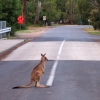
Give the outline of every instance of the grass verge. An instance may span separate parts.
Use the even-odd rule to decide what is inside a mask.
[[[38,30],[20,30],[16,31],[16,33],[27,33],[38,32]]]
[[[100,30],[95,30],[92,28],[84,28],[84,30],[90,34],[95,35],[100,35]]]

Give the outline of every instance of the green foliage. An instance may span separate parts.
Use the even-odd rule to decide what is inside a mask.
[[[60,18],[60,13],[61,13],[59,9],[57,9],[57,7],[56,3],[55,3],[51,1],[46,1],[48,2],[44,2],[42,5],[41,14],[40,12],[40,17],[43,21],[43,16],[47,16],[46,17],[48,21],[53,21],[61,19]]]
[[[67,0],[56,0],[57,8],[60,9],[61,13],[60,14],[60,18],[63,22],[63,19],[66,19],[68,17],[66,11],[66,4]]]
[[[61,14],[60,19],[62,19],[63,23],[72,24],[78,24],[80,20],[80,15],[78,7],[78,1],[76,0],[56,0],[57,5],[57,9],[58,7],[61,11]]]
[[[27,1],[27,5],[26,16],[26,24],[29,25],[34,23],[34,21],[36,14],[37,3],[34,1]]]
[[[70,0],[72,1],[68,0],[67,0],[66,4],[66,8],[67,18],[68,18],[70,23],[73,24],[78,24],[80,20],[80,13],[79,12],[77,0]]]
[[[63,12],[67,11],[66,10],[66,4],[67,0],[56,0],[57,8],[61,10]]]
[[[81,17],[82,24],[88,24],[88,19],[90,15],[90,11],[91,11],[89,3],[87,0],[78,0],[78,7]]]
[[[42,0],[41,11],[40,10],[39,23],[37,24],[42,25],[43,25],[44,21],[43,23],[43,16],[46,16],[47,21],[58,21],[60,18],[61,12],[57,7],[57,5],[55,1],[57,0],[52,0],[48,1]],[[35,23],[34,22],[34,21],[36,14],[37,7],[38,1],[32,0],[34,1],[27,1],[27,15],[26,20],[28,21],[26,21],[28,25],[31,24]]]
[[[91,23],[96,31],[96,29],[99,29],[100,31],[100,0],[97,0],[93,1],[95,0],[91,0],[91,4],[90,2],[91,6],[92,9],[90,13],[91,16],[90,17]]]
[[[91,22],[91,23],[96,31],[97,28],[98,29],[100,29],[100,12],[97,10],[92,10],[91,13],[91,18],[90,16]]]
[[[21,5],[20,0],[1,0],[1,12],[0,16],[1,14],[0,20],[4,20],[7,21],[7,26],[13,27],[12,28],[11,35],[14,35],[16,30],[18,26],[17,22],[17,18],[21,13]]]

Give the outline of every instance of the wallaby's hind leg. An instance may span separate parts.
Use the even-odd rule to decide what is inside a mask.
[[[34,81],[32,79],[29,84],[25,86],[29,87],[33,85]]]
[[[38,88],[46,88],[50,86],[42,85],[41,85],[39,81],[36,81],[35,87],[36,86]]]
[[[42,76],[42,74],[38,72],[34,74],[37,75],[35,77],[35,79],[34,77],[36,84],[35,82],[35,87],[42,88],[47,88],[49,86],[43,85],[40,84],[40,80]]]
[[[35,87],[42,88],[46,88],[49,87],[45,85],[41,85],[40,82],[40,78],[42,77],[38,76],[36,82]]]

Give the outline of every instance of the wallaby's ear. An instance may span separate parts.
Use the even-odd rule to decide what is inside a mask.
[[[41,52],[41,56],[44,56],[46,55],[46,53],[43,55]]]
[[[44,57],[46,54],[45,52]]]
[[[45,56],[42,54],[41,52],[41,56]]]

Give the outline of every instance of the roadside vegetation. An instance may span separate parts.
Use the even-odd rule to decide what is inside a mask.
[[[20,30],[16,31],[16,33],[29,33],[38,32],[40,30]]]
[[[100,0],[0,0],[0,21],[7,21],[7,26],[13,27],[12,28],[11,35],[15,35],[15,32],[20,29],[20,25],[18,24],[17,19],[20,15],[23,16],[24,20],[22,25],[21,30],[24,29],[24,30],[28,28],[26,27],[31,25],[34,27],[38,27],[48,25],[46,26],[56,25],[54,24],[60,25],[58,24],[63,25],[64,23],[64,25],[68,24],[72,25],[76,24],[81,25],[87,25],[91,22],[92,25],[95,30],[100,30]],[[43,17],[44,16],[46,16],[46,20],[44,22]]]
[[[100,30],[96,30],[93,28],[84,28],[84,30],[90,34],[95,35],[100,35]]]

